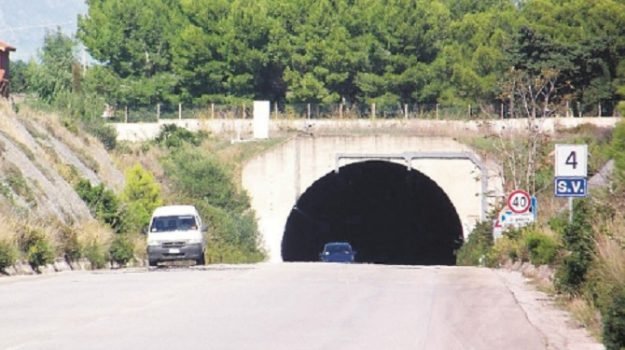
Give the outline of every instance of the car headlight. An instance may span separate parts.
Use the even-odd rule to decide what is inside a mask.
[[[187,242],[189,244],[198,244],[202,243],[202,239],[200,238],[191,238],[193,239],[188,239]]]
[[[160,241],[156,240],[148,240],[148,243],[147,241],[148,246],[159,246],[161,244]]]

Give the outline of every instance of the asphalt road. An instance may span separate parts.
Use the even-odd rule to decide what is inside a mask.
[[[142,269],[93,272],[70,272],[45,276],[0,278],[0,349],[330,349],[575,349],[598,349],[602,348],[582,337],[574,339],[549,313],[542,313],[543,307],[518,276],[507,272],[476,268],[319,264],[270,264],[146,270]]]

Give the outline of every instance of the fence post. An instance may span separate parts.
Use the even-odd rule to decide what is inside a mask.
[[[125,109],[124,115],[125,117],[125,123],[128,123],[128,107],[126,104]]]
[[[340,103],[339,106],[339,118],[342,119],[343,117],[343,103]]]
[[[470,103],[468,106],[468,115],[470,119],[472,115],[471,105]]]
[[[581,119],[582,115],[581,104],[578,100],[577,104],[578,108],[578,117],[580,117]]]
[[[157,122],[161,121],[160,120],[160,108],[161,104],[159,103],[157,103]]]
[[[310,103],[307,103],[307,119],[310,119],[311,117],[311,107]]]
[[[182,118],[182,105],[180,102],[178,105],[178,115],[180,121]]]
[[[211,103],[211,119],[215,119],[215,112],[214,103]]]
[[[566,118],[570,117],[570,105],[569,101],[566,101],[566,112],[565,117],[568,117]]]
[[[274,104],[274,119],[278,120],[278,103],[277,100]]]
[[[438,121],[439,117],[439,105],[440,104],[436,103],[435,108],[435,117]]]
[[[504,117],[504,112],[503,103],[500,103],[500,119],[502,119],[503,121]]]
[[[408,104],[404,104],[404,115],[405,119],[408,119]]]
[[[602,108],[601,103],[598,103],[598,117],[602,117]]]
[[[372,113],[371,117],[374,119],[376,118],[376,104],[374,103],[372,103],[371,109]]]

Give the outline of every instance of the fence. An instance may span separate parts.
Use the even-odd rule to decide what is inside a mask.
[[[313,103],[291,104],[282,104],[272,103],[271,108],[271,118],[276,119],[356,119],[369,118],[392,119],[402,118],[407,119],[434,119],[457,120],[486,119],[504,119],[510,117],[508,105],[504,104],[472,106],[447,106],[439,104],[409,104],[389,106],[382,106],[358,104],[323,104]],[[253,114],[252,104],[229,105],[207,104],[209,105],[171,104],[160,103],[152,106],[125,106],[118,108],[107,107],[102,116],[112,121],[129,123],[140,122],[154,122],[164,119],[221,119],[252,118]],[[552,117],[597,117],[617,115],[615,111],[616,102],[583,108],[579,103],[572,106],[567,103],[554,110],[540,111],[540,115]]]

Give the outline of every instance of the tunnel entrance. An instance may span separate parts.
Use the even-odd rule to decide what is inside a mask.
[[[456,265],[455,251],[461,246],[463,239],[461,223],[455,208],[443,190],[431,179],[417,170],[410,170],[399,164],[383,161],[366,161],[342,166],[338,173],[332,172],[319,179],[303,193],[292,210],[287,220],[281,248],[283,261],[318,261],[324,243],[336,241],[348,241],[357,252],[356,261],[364,263],[415,265]]]

